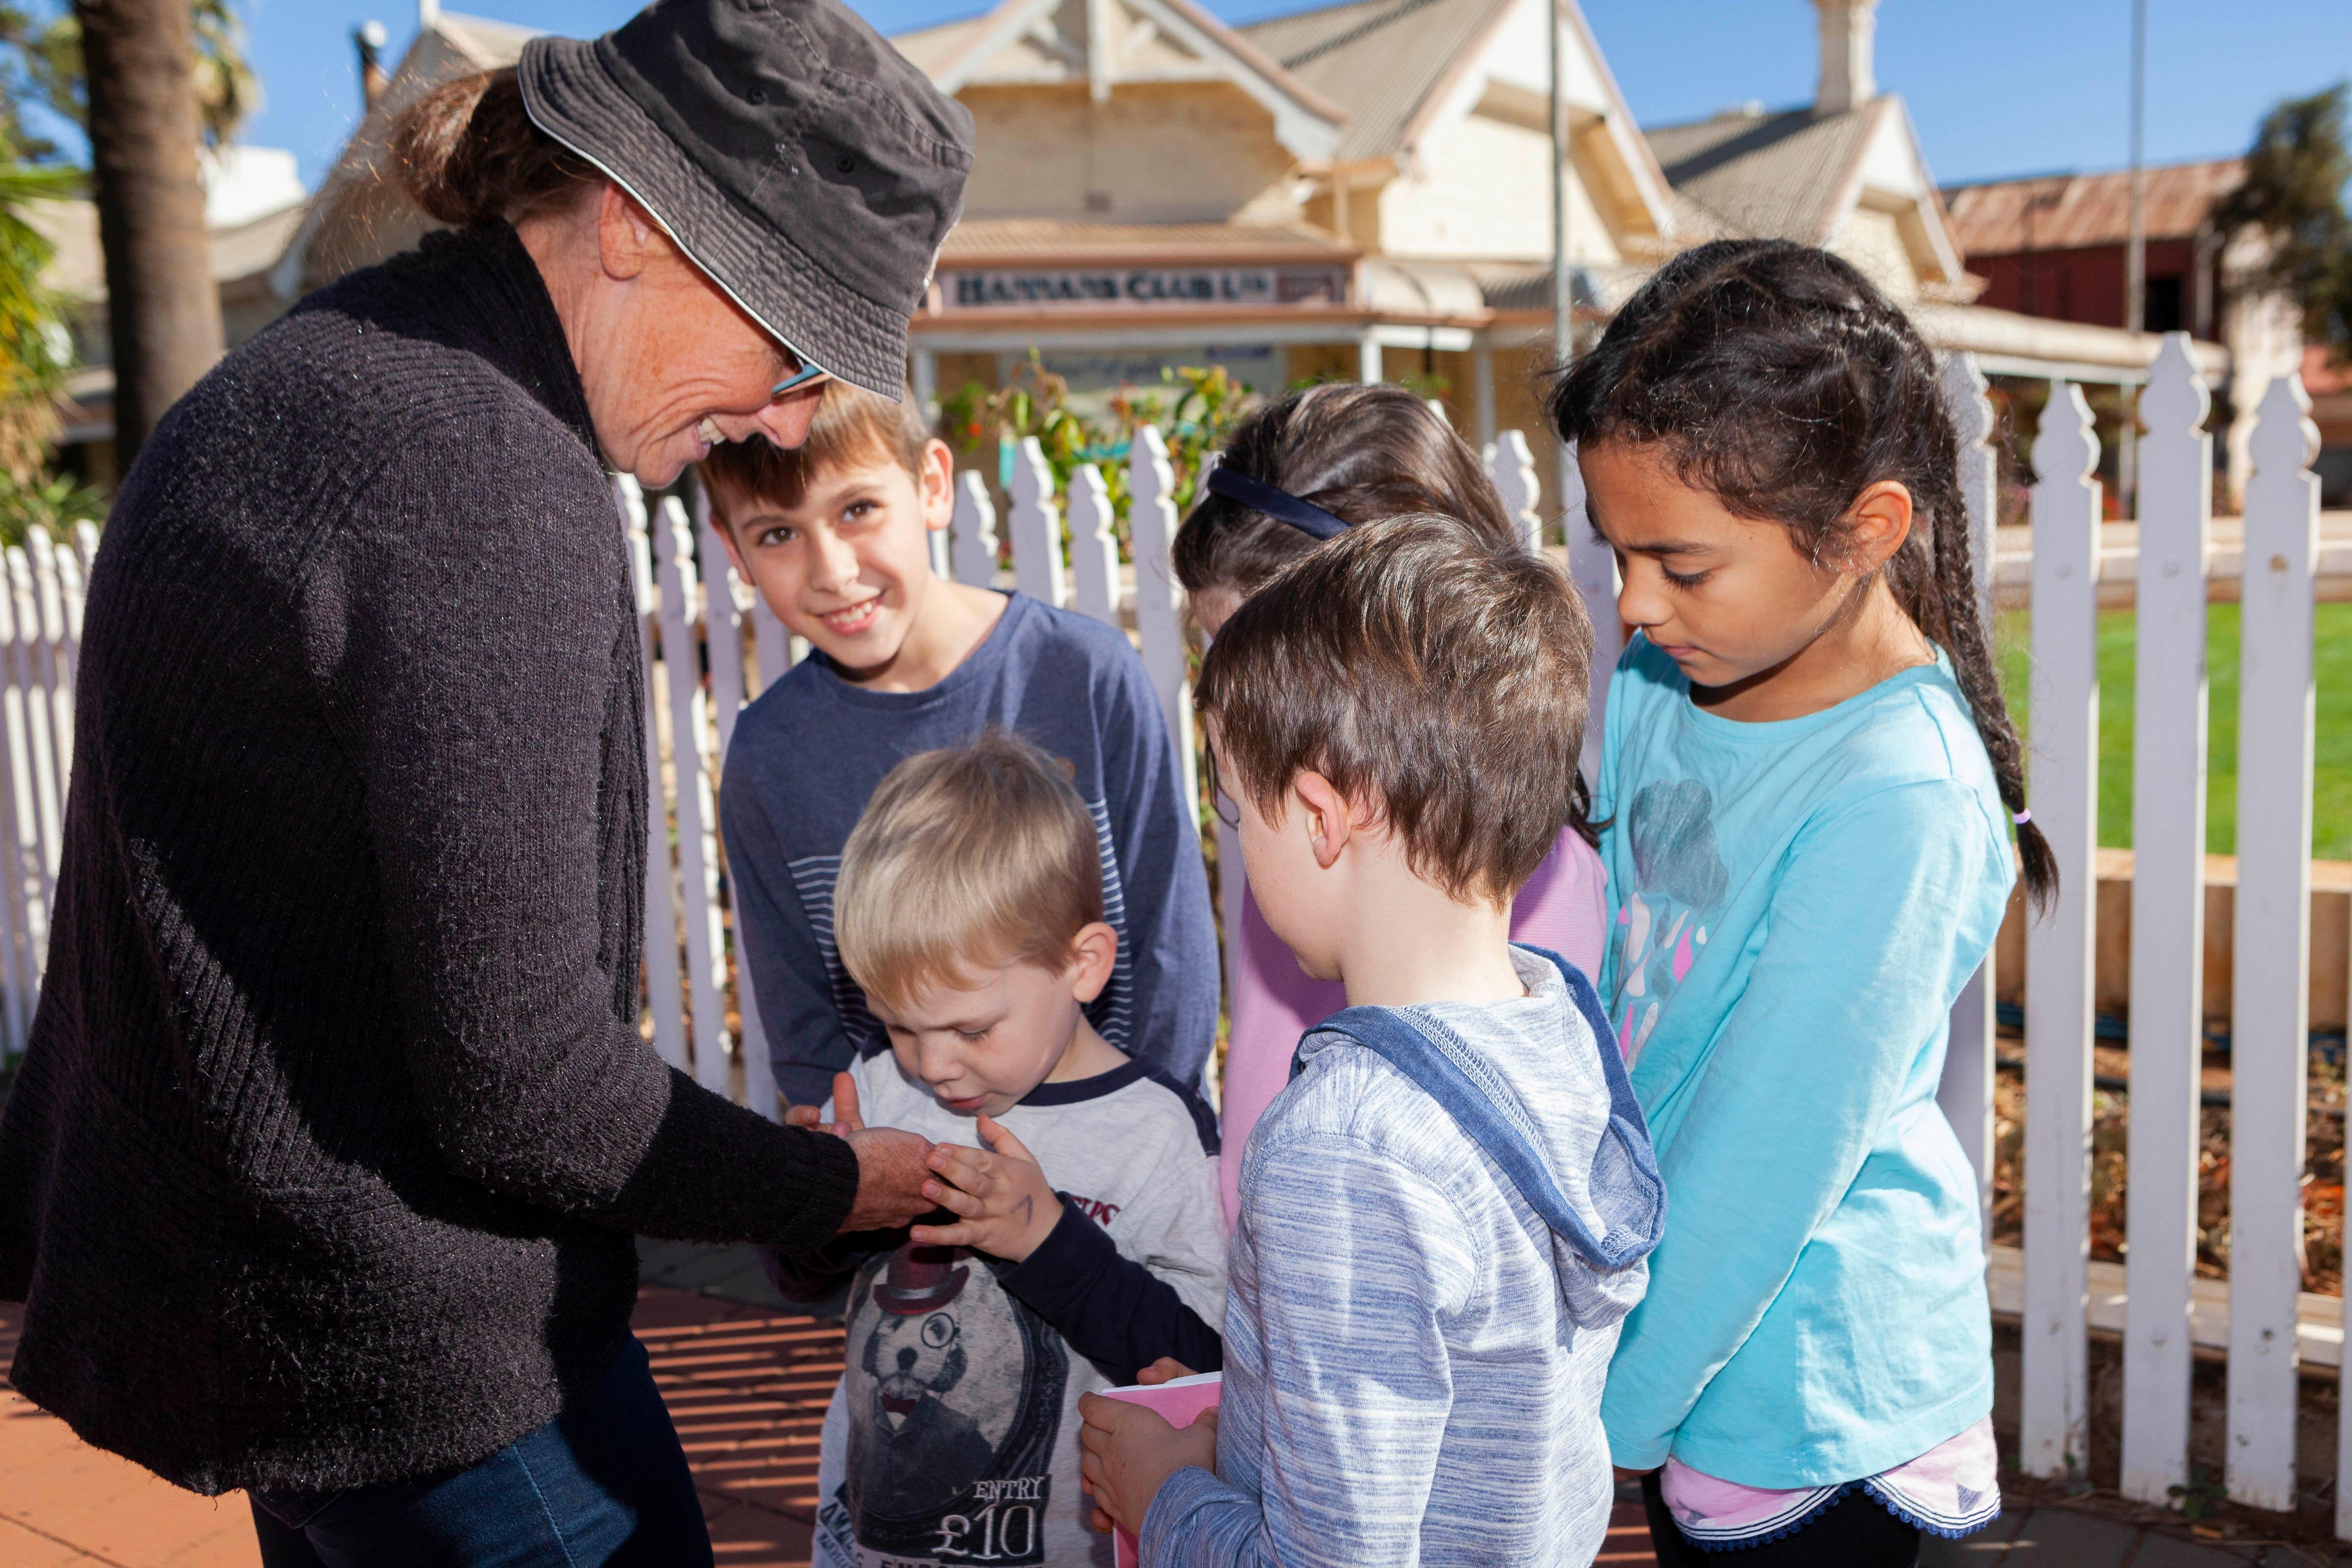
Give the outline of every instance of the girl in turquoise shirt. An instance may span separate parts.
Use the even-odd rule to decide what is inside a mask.
[[[1936,1100],[1952,1003],[1991,944],[2013,880],[2012,824],[2031,894],[2047,897],[2055,870],[2023,807],[2019,741],[2002,703],[1979,613],[1953,430],[1932,356],[1905,317],[1844,260],[1784,242],[1716,242],[1659,270],[1555,389],[1550,411],[1563,438],[1577,442],[1592,525],[1621,563],[1620,615],[1636,629],[1611,686],[1596,805],[1613,913],[1601,987],[1668,1184],[1670,1222],[1611,1369],[1602,1413],[1617,1464],[1642,1473],[1661,1563],[1738,1546],[1741,1568],[1832,1561],[1867,1567],[1916,1563],[1921,1531],[1963,1535],[1998,1514],[1989,1315],[1975,1179]]]

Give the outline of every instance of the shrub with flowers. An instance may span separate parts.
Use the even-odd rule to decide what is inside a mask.
[[[1092,418],[1072,404],[1066,379],[1046,369],[1034,350],[1003,387],[991,389],[975,381],[941,401],[941,427],[961,463],[969,465],[993,447],[996,489],[1009,489],[1014,450],[1023,437],[1036,437],[1054,479],[1056,498],[1066,502],[1073,474],[1081,464],[1097,467],[1111,501],[1122,559],[1129,559],[1128,462],[1136,431],[1146,424],[1159,428],[1167,446],[1175,479],[1174,501],[1180,513],[1190,508],[1202,461],[1246,411],[1254,389],[1232,379],[1222,366],[1163,368],[1159,384],[1145,387],[1123,386],[1108,399],[1107,419]]]

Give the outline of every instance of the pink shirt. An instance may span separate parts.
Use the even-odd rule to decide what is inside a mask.
[[[1238,1214],[1238,1182],[1244,1151],[1255,1121],[1287,1081],[1297,1043],[1309,1027],[1347,1006],[1342,986],[1304,975],[1286,946],[1269,929],[1245,887],[1233,996],[1229,1007],[1230,1038],[1223,1074],[1220,1183],[1228,1230]],[[1604,872],[1597,853],[1569,828],[1514,901],[1512,938],[1557,952],[1597,982],[1605,927]]]
[[[1721,1479],[1667,1458],[1661,1482],[1663,1499],[1685,1537],[1710,1552],[1759,1545],[1794,1534],[1857,1486],[1895,1517],[1927,1533],[1955,1540],[1988,1526],[2000,1513],[1996,1435],[1989,1414],[1972,1427],[1918,1458],[1858,1482],[1795,1489],[1759,1489]]]

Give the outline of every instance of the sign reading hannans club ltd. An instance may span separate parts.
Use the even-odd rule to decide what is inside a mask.
[[[1345,304],[1348,291],[1348,269],[1331,266],[1297,267],[1156,268],[1150,267],[943,270],[939,279],[943,298],[950,309],[1146,308],[1190,306],[1273,307]]]

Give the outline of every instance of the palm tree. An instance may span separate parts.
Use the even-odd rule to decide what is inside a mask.
[[[212,267],[197,157],[202,135],[190,0],[73,0],[84,65],[94,190],[106,269],[116,384],[117,452],[126,466],[162,414],[218,360],[225,342]]]

